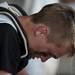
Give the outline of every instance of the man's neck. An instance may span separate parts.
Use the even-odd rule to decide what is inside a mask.
[[[27,36],[31,36],[33,33],[33,25],[30,23],[29,18],[30,17],[24,16],[19,16],[18,18],[23,28],[27,34]]]

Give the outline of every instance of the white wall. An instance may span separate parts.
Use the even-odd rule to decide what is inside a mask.
[[[26,11],[28,15],[29,15],[39,12],[42,8],[43,7],[48,4],[57,3],[60,1],[58,0],[26,0],[25,5],[24,3],[24,8]]]
[[[34,60],[32,59],[30,60],[28,66],[26,68],[29,74],[30,75],[56,75],[58,68],[59,60],[57,60],[52,58],[47,61],[43,63],[42,63],[40,59],[35,58]]]

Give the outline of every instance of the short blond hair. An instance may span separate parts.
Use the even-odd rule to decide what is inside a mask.
[[[74,48],[75,46],[75,41],[74,43],[75,39],[75,12],[72,8],[67,6],[63,4],[55,3],[56,4],[51,4],[46,6],[38,13],[31,16],[31,19],[33,23],[42,23],[46,25],[50,28],[52,35],[50,34],[48,37],[49,41],[53,42],[58,43],[60,44],[65,38],[69,38],[68,39],[73,41]]]

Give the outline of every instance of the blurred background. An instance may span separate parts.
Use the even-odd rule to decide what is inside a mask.
[[[58,59],[51,58],[47,61],[43,63],[42,63],[40,59],[35,58],[34,60],[32,59],[29,60],[29,63],[27,67],[26,68],[26,69],[29,74],[30,75],[75,75],[75,56],[71,57],[64,56]],[[42,8],[43,7],[48,4],[57,3],[61,2],[72,7],[74,10],[75,8],[75,2],[74,4],[75,0],[0,0],[0,2],[5,2],[5,1],[9,3],[13,3],[18,5],[22,7],[25,11],[27,14],[28,15],[35,14],[33,13],[38,13]]]

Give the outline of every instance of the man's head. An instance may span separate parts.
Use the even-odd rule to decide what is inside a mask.
[[[29,45],[31,49],[31,53],[33,57],[38,57],[39,59],[39,57],[43,60],[41,61],[45,61],[49,58],[52,57],[57,58],[70,53],[70,54],[74,53],[73,50],[74,52],[73,47],[74,49],[73,33],[74,16],[74,13],[72,9],[66,6],[59,4],[51,4],[53,5],[48,5],[43,8],[40,12],[30,16],[30,18],[28,22],[33,25],[32,30],[33,34],[32,32],[31,35],[29,37]]]

